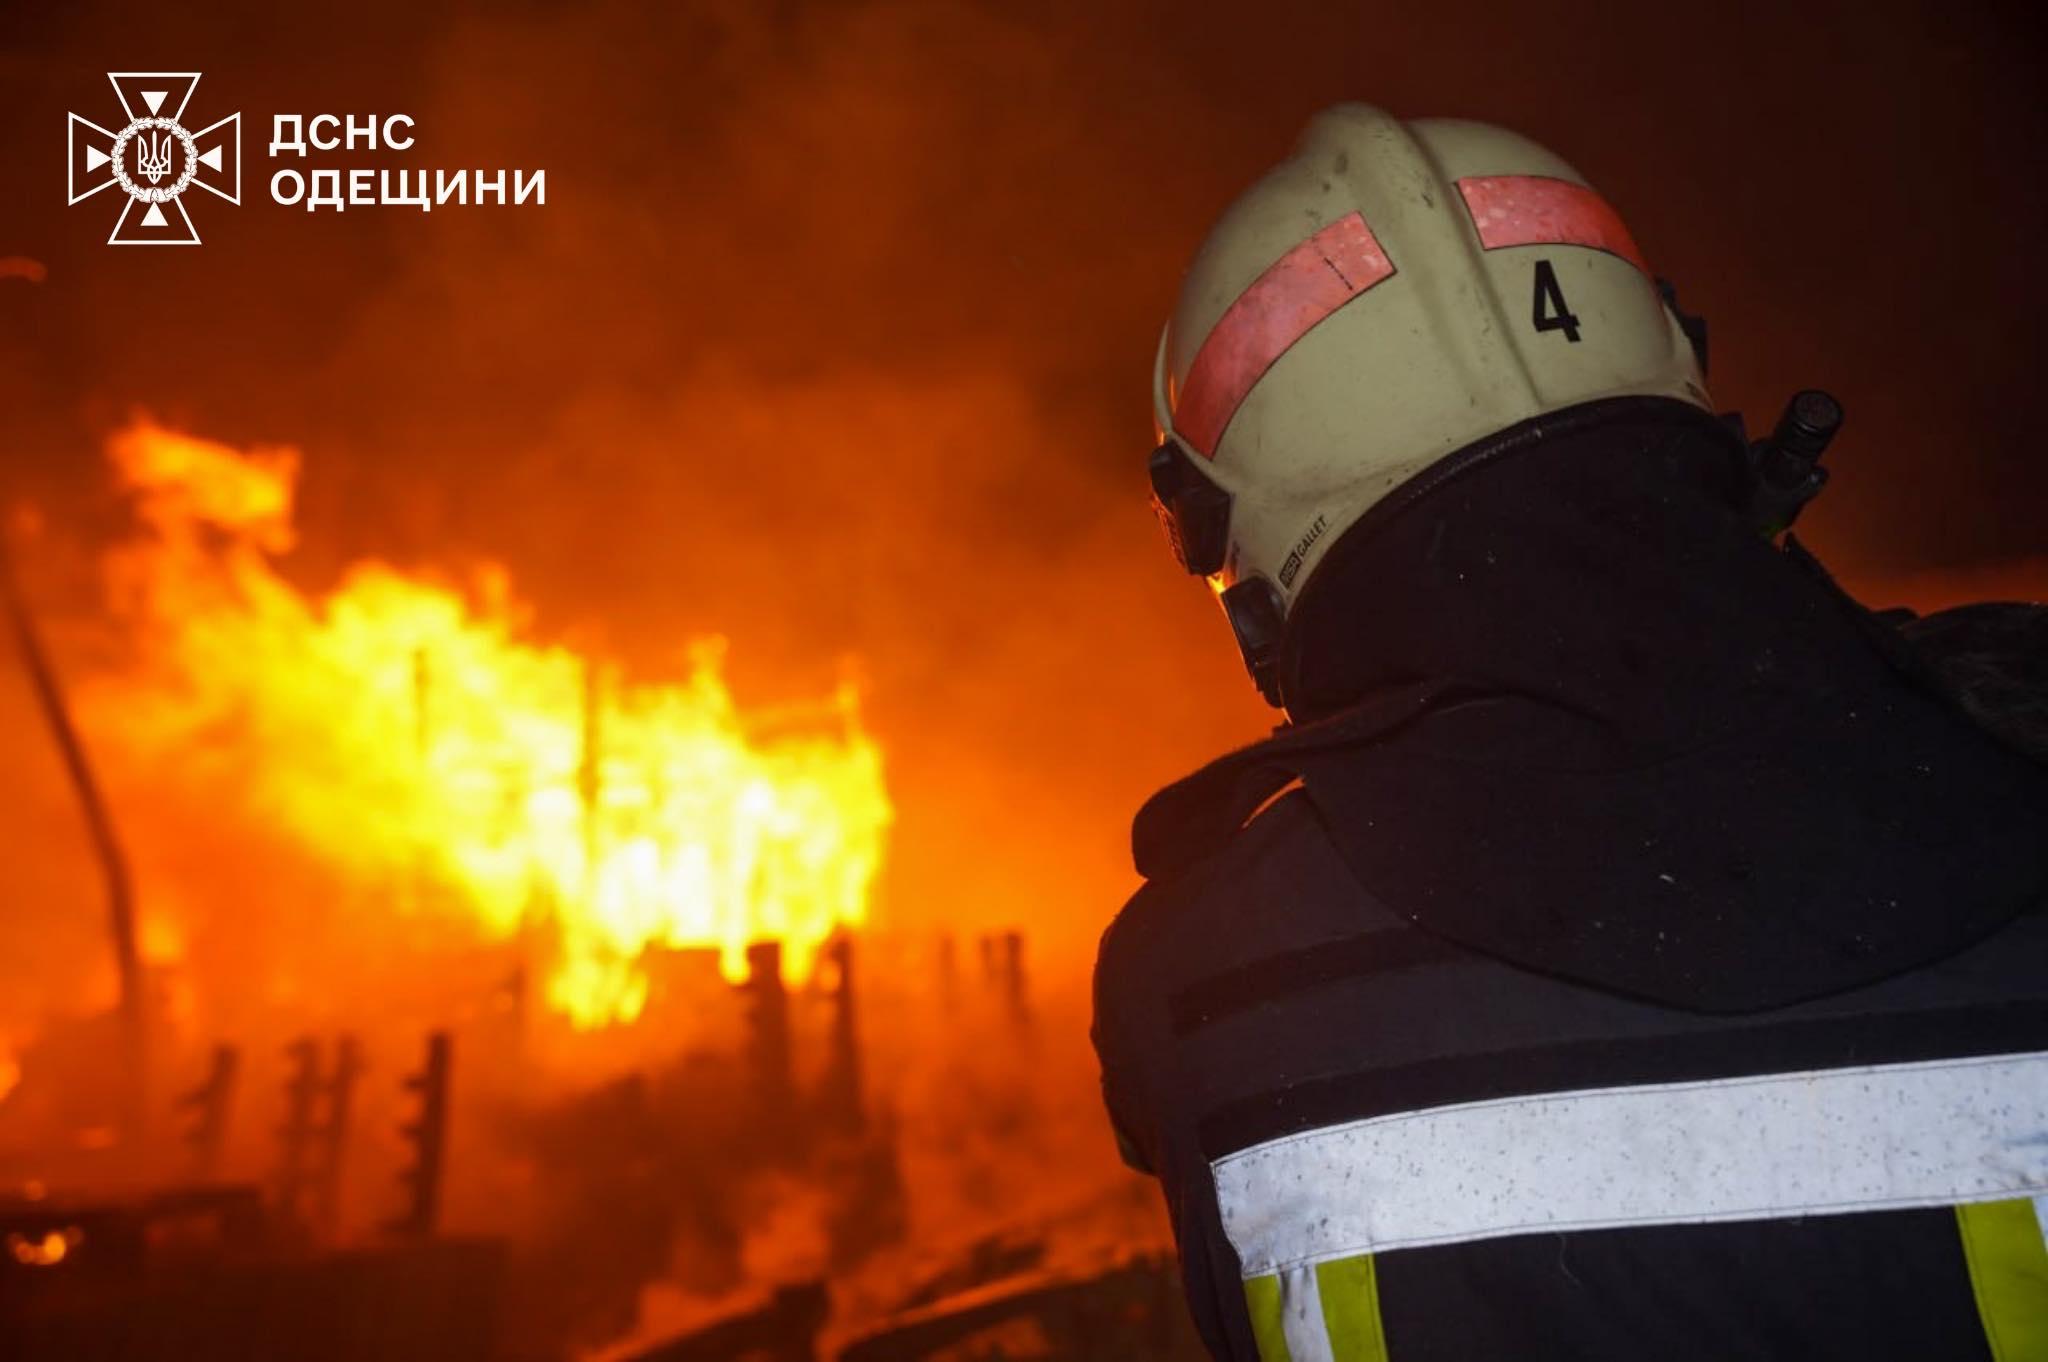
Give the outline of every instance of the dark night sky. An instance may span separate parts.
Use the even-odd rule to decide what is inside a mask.
[[[1832,491],[1807,523],[1820,552],[1856,580],[2048,556],[2048,466],[2030,428],[2044,307],[2041,46],[2020,3],[1615,5],[1570,3],[979,3],[464,5],[425,2],[314,7],[13,4],[0,31],[0,252],[44,260],[46,284],[0,283],[0,493],[35,499],[67,534],[118,524],[96,455],[100,436],[137,408],[210,437],[303,448],[305,540],[290,569],[313,586],[365,552],[418,564],[501,558],[538,608],[538,624],[654,667],[690,632],[726,632],[744,688],[814,687],[836,657],[860,655],[892,751],[914,893],[956,878],[992,811],[1071,854],[1014,853],[1029,899],[1083,889],[1087,932],[1113,908],[1126,815],[1147,790],[1264,723],[1204,592],[1172,573],[1142,501],[1149,358],[1182,266],[1215,212],[1285,149],[1315,108],[1342,98],[1510,124],[1571,159],[1620,209],[1652,260],[1714,324],[1716,398],[1766,423],[1794,387],[1829,386],[1850,410]],[[109,250],[106,199],[63,206],[64,113],[110,116],[106,69],[201,69],[195,120],[244,111],[245,206],[201,202],[204,247],[185,251]],[[267,202],[269,115],[281,111],[411,113],[415,149],[329,165],[546,167],[546,208],[308,213]]]

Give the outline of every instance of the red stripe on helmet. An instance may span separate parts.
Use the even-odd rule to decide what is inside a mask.
[[[1485,250],[1544,243],[1586,246],[1620,256],[1648,275],[1650,269],[1619,216],[1610,205],[1589,187],[1553,177],[1514,175],[1463,178],[1457,183]]]
[[[1189,370],[1173,410],[1174,433],[1203,456],[1212,458],[1222,433],[1252,387],[1275,361],[1308,331],[1353,298],[1396,272],[1361,215],[1354,212],[1322,228],[1275,261],[1233,302],[1206,337]]]

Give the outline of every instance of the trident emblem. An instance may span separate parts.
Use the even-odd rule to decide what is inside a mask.
[[[68,203],[75,204],[116,185],[128,196],[108,243],[113,244],[199,244],[199,236],[180,196],[194,186],[238,205],[240,192],[240,115],[234,113],[193,133],[181,121],[200,78],[200,73],[127,72],[108,74],[127,121],[117,132],[72,113],[66,128],[70,162]]]
[[[170,172],[172,139],[167,131],[152,130],[145,133],[137,142],[137,156],[138,168],[151,184],[158,184]]]

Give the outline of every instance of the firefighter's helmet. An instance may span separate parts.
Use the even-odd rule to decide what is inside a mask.
[[[1160,440],[1151,468],[1155,497],[1177,557],[1218,591],[1255,679],[1273,704],[1285,703],[1276,663],[1289,617],[1325,554],[1376,502],[1450,453],[1539,416],[1602,399],[1631,395],[1669,398],[1710,410],[1695,342],[1653,277],[1620,217],[1568,164],[1517,134],[1477,123],[1434,119],[1403,122],[1374,107],[1345,103],[1316,117],[1292,156],[1232,203],[1195,256],[1155,358],[1154,405]]]

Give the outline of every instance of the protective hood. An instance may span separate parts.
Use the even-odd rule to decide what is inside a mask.
[[[1873,981],[1962,949],[2048,897],[2048,770],[1972,720],[1903,635],[1850,601],[1795,543],[1781,550],[1759,539],[1728,506],[1729,444],[1703,421],[1629,407],[1492,459],[1454,459],[1345,536],[1298,607],[1295,669],[1306,709],[1331,715],[1235,754],[1154,796],[1133,829],[1139,869],[1151,878],[1187,869],[1285,783],[1299,778],[1361,887],[1426,930],[1521,966],[1672,1005],[1719,1012],[1769,1008]]]

